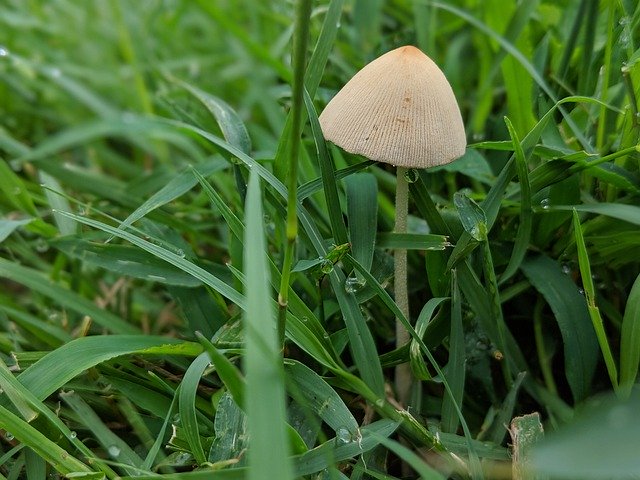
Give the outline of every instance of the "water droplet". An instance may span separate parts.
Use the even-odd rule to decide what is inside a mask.
[[[108,452],[110,456],[115,458],[119,456],[121,452],[121,449],[116,445],[112,445],[108,447]]]
[[[55,310],[50,310],[47,316],[49,320],[50,321],[54,322],[59,320],[60,316],[59,312]]]
[[[382,408],[383,407],[385,402],[384,399],[380,398],[375,401],[375,405],[380,408]]]
[[[630,22],[630,20],[628,16],[624,16],[620,18],[619,23],[622,26],[628,25]]]
[[[9,55],[9,51],[4,46],[0,46],[0,57],[5,57]]]
[[[77,433],[75,431],[71,431],[69,436],[70,436],[71,439],[75,439],[77,437]]]
[[[625,48],[628,47],[628,46],[630,42],[630,35],[625,31],[624,33],[620,35],[619,40],[621,47]]]
[[[578,288],[578,293],[582,295],[585,295],[585,292],[583,288]]]
[[[415,183],[419,178],[419,173],[417,169],[411,168],[405,172],[404,177],[405,175],[405,180],[409,183]]]
[[[50,72],[51,77],[56,78],[60,78],[62,74],[59,68],[54,68],[51,68],[49,74]]]
[[[549,209],[550,204],[550,200],[547,198],[540,200],[540,205],[542,208],[543,209]]]
[[[328,274],[332,272],[334,267],[332,261],[327,259],[323,259],[321,263],[320,268],[323,274]]]
[[[177,249],[175,253],[180,257],[183,258],[185,258],[186,254],[185,253],[182,249]]]
[[[11,441],[15,438],[13,434],[9,432],[6,432],[5,434],[5,438],[7,441]]]
[[[479,142],[484,140],[485,136],[485,134],[481,132],[477,132],[479,133],[474,133],[472,136],[472,140],[475,142]]]
[[[562,264],[561,268],[563,273],[567,275],[571,273],[571,269],[569,265],[567,264]]]
[[[348,429],[344,427],[340,427],[336,430],[336,434],[335,441],[336,445],[342,445],[350,443],[352,440],[352,436]]]
[[[48,242],[44,239],[43,238],[39,238],[36,242],[36,243],[35,247],[38,252],[43,253],[49,250],[49,246]]]
[[[353,294],[357,292],[365,286],[366,282],[364,279],[360,279],[355,275],[351,275],[346,279],[344,288],[347,293],[351,293]]]
[[[183,452],[176,456],[175,461],[175,465],[180,466],[185,465],[189,460],[191,456],[189,453]]]

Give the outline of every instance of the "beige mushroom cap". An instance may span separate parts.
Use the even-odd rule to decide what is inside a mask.
[[[362,155],[370,159],[404,167],[423,168],[447,163],[463,155],[466,147],[466,138],[460,111],[451,87],[442,72],[430,58],[414,46],[404,46],[384,54],[361,69],[335,96],[328,104],[319,118],[324,137],[349,152]]]

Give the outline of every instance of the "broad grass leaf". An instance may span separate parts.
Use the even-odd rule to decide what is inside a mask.
[[[627,396],[636,382],[640,361],[640,274],[636,279],[630,291],[627,301],[623,319],[621,335],[620,370],[620,385]]]
[[[376,240],[378,208],[377,196],[378,192],[376,180],[372,174],[366,173],[360,173],[346,178],[347,214],[352,255],[367,270],[371,269]]]
[[[7,278],[23,285],[51,299],[58,304],[68,308],[80,314],[91,316],[94,322],[115,333],[124,334],[138,333],[139,329],[110,312],[100,308],[91,301],[68,289],[56,283],[38,271],[18,264],[0,257],[0,277]]]
[[[152,336],[134,335],[103,335],[99,336],[82,337],[72,341],[49,353],[37,362],[18,375],[18,380],[38,398],[43,399],[62,387],[69,381],[84,371],[100,363],[122,355],[134,354],[158,354],[195,356],[202,350],[200,345],[169,338]]]
[[[285,480],[293,478],[289,455],[288,438],[286,432],[285,391],[277,323],[273,304],[264,228],[260,182],[257,173],[251,171],[245,209],[244,261],[246,281],[246,297],[247,307],[244,314],[245,344],[246,354],[244,358],[246,377],[246,412],[248,416],[248,428],[251,439],[248,455],[250,478],[267,478],[263,475],[267,472],[269,477]]]
[[[560,428],[555,432],[546,434],[545,439],[534,448],[532,454],[532,465],[536,474],[548,475],[556,479],[570,479],[599,480],[605,478],[633,478],[640,470],[640,457],[638,453],[638,431],[640,431],[640,391],[635,390],[627,400],[621,401],[610,395],[591,400],[586,408],[581,411],[571,423]]]
[[[531,283],[544,297],[553,312],[562,336],[564,348],[565,374],[576,402],[583,400],[590,392],[590,387],[598,357],[598,344],[589,315],[585,298],[578,291],[577,287],[569,277],[563,273],[558,263],[543,254],[526,260],[521,265],[522,270]]]

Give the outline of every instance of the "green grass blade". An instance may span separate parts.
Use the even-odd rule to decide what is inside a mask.
[[[558,205],[560,206],[552,206],[547,210],[566,210],[570,211],[574,209],[577,211],[593,213],[607,216],[628,222],[635,225],[640,225],[640,206],[617,203],[595,203],[593,204],[588,204],[568,206]]]
[[[640,274],[631,288],[626,305],[622,325],[620,355],[620,385],[622,390],[623,396],[629,396],[633,386],[636,382],[640,361]]]
[[[441,418],[442,431],[449,433],[455,433],[459,424],[459,419],[455,405],[462,409],[462,402],[463,398],[465,381],[466,358],[464,332],[462,320],[462,310],[460,294],[457,281],[457,276],[454,269],[451,276],[451,301],[452,305],[451,312],[451,324],[449,338],[449,356],[446,368],[446,377],[452,392],[451,396],[447,395],[443,400]]]
[[[312,132],[317,151],[318,161],[320,167],[322,184],[327,204],[328,212],[334,240],[338,244],[342,244],[348,241],[347,230],[344,221],[337,186],[337,178],[333,163],[329,154],[327,148],[313,103],[310,96],[305,91],[305,102]]]
[[[340,19],[344,2],[344,0],[331,0],[323,24],[321,32],[319,36],[308,64],[305,76],[305,86],[310,98],[314,98],[316,92],[321,81],[330,51],[334,44],[340,24]]]
[[[599,310],[596,304],[596,294],[587,249],[585,243],[578,213],[575,209],[573,212],[573,226],[580,271],[583,287],[587,302],[588,309],[609,376],[612,386],[616,391],[618,387],[618,374],[616,366],[607,337]]]
[[[124,471],[133,473],[137,470],[130,470],[125,466],[130,466],[139,468],[142,465],[143,461],[124,440],[117,436],[112,431],[100,418],[81,396],[73,391],[69,391],[60,393],[61,399],[71,408],[107,452],[111,459],[116,462],[123,465]]]
[[[88,315],[97,323],[103,327],[115,333],[124,334],[138,333],[139,329],[113,314],[96,306],[93,302],[68,289],[57,284],[39,272],[31,268],[22,266],[16,263],[0,258],[0,276],[17,282],[52,299],[58,304],[84,315]]]
[[[251,440],[249,451],[249,478],[254,480],[277,478],[284,480],[293,478],[288,449],[288,441],[285,428],[286,421],[284,400],[285,392],[277,324],[271,299],[271,290],[264,232],[259,179],[256,173],[252,171],[250,176],[245,211],[245,252],[244,256],[245,274],[247,279],[246,290],[247,308],[244,315],[246,348],[245,365],[247,385],[246,390],[248,423]]]
[[[551,308],[558,324],[564,345],[565,373],[576,403],[589,395],[591,382],[597,361],[598,342],[592,326],[585,299],[578,291],[577,287],[569,277],[563,273],[559,265],[548,257],[542,255],[524,261],[521,267],[525,275],[531,283],[543,296]]]
[[[185,373],[180,385],[179,400],[178,406],[182,428],[193,455],[198,464],[202,464],[207,461],[207,457],[204,452],[200,434],[196,408],[196,396],[199,383],[204,371],[209,365],[210,362],[208,353],[202,353],[193,361]]]
[[[154,210],[181,196],[193,188],[197,182],[193,176],[190,168],[188,168],[153,195],[141,205],[133,212],[119,225],[119,229],[125,229]],[[208,175],[221,170],[228,166],[227,162],[219,158],[211,162],[198,166],[200,172],[204,175]]]
[[[68,474],[74,472],[93,472],[90,468],[53,442],[31,425],[18,417],[0,405],[0,428],[5,431],[10,433],[17,440],[34,451],[57,471],[63,474]]]
[[[377,185],[375,177],[371,174],[361,173],[346,178],[347,213],[349,228],[349,236],[352,254],[360,264],[370,271],[372,263],[376,240],[378,207],[377,198]]]
[[[0,244],[16,230],[21,227],[30,223],[35,219],[32,218],[29,218],[21,220],[6,220],[4,219],[0,220]]]
[[[358,422],[335,390],[321,377],[308,367],[299,362],[292,360],[286,360],[284,365],[288,383],[293,382],[304,402],[304,407],[317,415],[336,432],[336,436],[341,437],[346,441],[357,440],[361,437]]]
[[[11,168],[6,161],[0,158],[0,194],[17,209],[31,216],[38,216],[33,200],[24,183],[16,173]]]
[[[201,350],[200,345],[169,338],[137,335],[115,335],[105,336],[82,337],[72,341],[49,353],[40,360],[25,370],[16,378],[39,399],[45,398],[63,386],[69,381],[87,369],[107,360],[120,356],[134,353],[139,354],[160,354],[193,356],[199,354]]]
[[[415,377],[420,380],[430,380],[432,377],[427,368],[426,363],[421,352],[419,343],[411,339],[409,350],[409,356],[411,369]],[[422,309],[416,321],[415,330],[417,334],[420,338],[424,338],[427,328],[431,322],[435,311],[443,301],[449,298],[443,297],[429,299]]]
[[[531,191],[529,183],[529,175],[527,165],[527,159],[514,127],[506,116],[505,121],[514,146],[515,161],[520,185],[520,222],[513,250],[509,259],[509,262],[500,279],[501,284],[513,276],[517,271],[528,249],[531,235],[533,217],[531,207]]]
[[[226,141],[248,155],[251,150],[251,140],[243,122],[233,108],[221,99],[185,82],[171,77],[172,81],[183,88],[200,101],[209,111],[215,119]]]
[[[204,336],[196,331],[196,336],[207,353],[220,378],[227,388],[237,405],[241,407],[245,405],[244,393],[245,385],[244,379],[238,368]]]
[[[244,297],[234,289],[221,280],[202,268],[185,259],[181,256],[164,248],[154,244],[128,232],[118,229],[97,221],[65,212],[60,213],[73,218],[79,222],[106,232],[120,238],[124,239],[163,260],[177,267],[187,273],[200,280],[228,299],[242,308],[244,305]]]
[[[420,479],[425,480],[445,480],[444,476],[436,470],[430,467],[424,460],[411,450],[403,445],[391,439],[377,435],[373,435],[378,442],[396,454],[400,458],[414,469],[418,474]]]
[[[45,188],[45,193],[48,203],[52,210],[71,211],[71,207],[65,196],[58,193],[63,191],[63,189],[59,182],[52,176],[41,170],[39,173],[40,180]],[[62,216],[58,214],[54,214],[54,218],[58,227],[58,229],[61,235],[70,235],[75,234],[78,230],[78,224],[71,219]]]
[[[442,235],[428,234],[406,233],[401,234],[392,232],[385,232],[377,235],[376,245],[380,248],[393,249],[400,248],[410,250],[444,250],[451,246],[446,236]]]
[[[65,237],[52,241],[51,244],[71,258],[80,259],[84,264],[100,267],[117,274],[165,284],[187,287],[196,287],[202,285],[199,280],[177,268],[138,248],[129,246],[108,244],[89,241],[85,239]]]
[[[398,427],[398,423],[385,419],[381,419],[360,429],[362,435],[360,439],[356,439],[344,441],[338,438],[334,438],[303,454],[294,458],[296,476],[310,475],[314,473],[322,471],[331,465],[354,457],[370,450],[380,444],[377,439],[381,436],[387,437],[393,433]]]

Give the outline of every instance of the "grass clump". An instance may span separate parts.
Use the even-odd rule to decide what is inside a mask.
[[[639,192],[640,8],[632,1],[442,2],[411,1],[221,2],[189,1],[26,2],[7,1],[0,16],[0,333],[0,478],[182,478],[543,478],[623,477],[639,470],[635,440],[640,330]],[[393,234],[394,172],[323,142],[317,113],[356,70],[380,54],[404,44],[416,44],[445,71],[461,106],[470,145],[462,159],[442,167],[410,172],[408,234]],[[408,250],[410,315],[402,313],[390,296],[395,248]],[[390,384],[395,365],[410,364],[415,379],[407,405],[400,405]],[[395,348],[395,317],[410,331],[409,344]],[[595,465],[593,447],[607,444]]]

